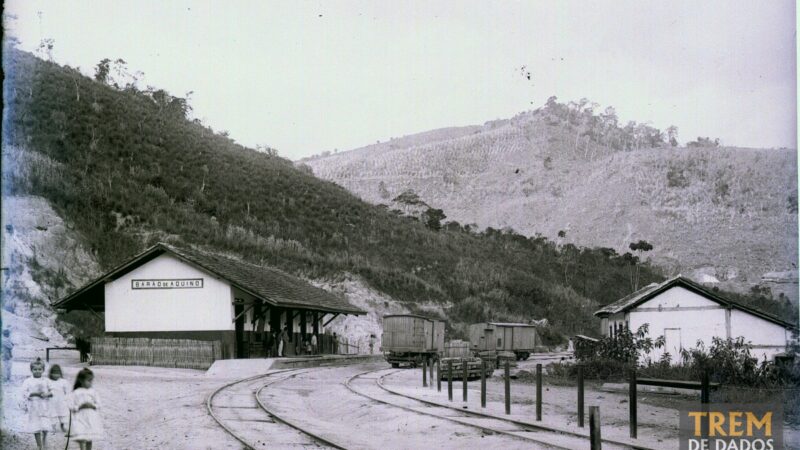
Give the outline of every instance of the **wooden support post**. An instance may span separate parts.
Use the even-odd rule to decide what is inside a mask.
[[[336,313],[327,321],[323,324],[323,327],[327,326],[327,325],[339,315],[339,313]]]
[[[300,310],[300,322],[301,336],[303,341],[307,340],[306,339],[307,333],[307,315],[308,311],[304,310]]]
[[[631,369],[629,377],[629,406],[630,438],[637,439],[637,377],[635,369]]]
[[[584,389],[583,366],[579,364],[577,368],[578,386],[577,410],[578,418],[578,426],[582,428],[584,427]]]
[[[452,377],[453,375],[452,360],[448,360],[448,400],[451,401],[453,400]]]
[[[436,369],[437,387],[437,391],[441,393],[441,361],[437,358],[436,365]]]
[[[433,388],[434,372],[434,362],[432,358],[429,363],[429,373],[430,387]]]
[[[468,402],[468,369],[466,361],[462,357],[462,398],[463,402]]]
[[[600,413],[599,406],[590,406],[589,409],[590,431],[590,450],[600,450],[602,447],[601,440]]]
[[[505,397],[505,413],[510,415],[511,409],[511,405],[510,382],[510,366],[509,361],[506,361],[504,369]]]
[[[428,386],[427,379],[427,367],[426,362],[427,364],[427,360],[424,356],[422,362],[422,383],[423,387],[427,387]]]
[[[537,363],[536,368],[536,421],[542,421],[542,365]]]
[[[315,311],[312,314],[312,319],[313,323],[312,328],[313,334],[318,336],[318,340],[319,338],[319,313]]]
[[[485,409],[486,403],[486,361],[481,359],[481,407]]]

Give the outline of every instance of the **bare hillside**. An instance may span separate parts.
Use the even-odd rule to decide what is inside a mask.
[[[408,137],[369,147],[303,161],[320,178],[336,182],[369,202],[391,205],[397,195],[409,189],[434,208],[442,208],[450,220],[497,228],[510,227],[529,236],[538,233],[556,240],[560,230],[567,232],[564,240],[580,245],[612,247],[619,252],[629,251],[628,243],[643,239],[653,244],[652,260],[670,270],[740,288],[760,282],[763,273],[796,269],[797,249],[797,208],[796,151],[788,150],[706,147],[694,148],[633,146],[617,150],[606,143],[620,138],[594,139],[579,122],[561,123],[539,109],[508,120],[490,122],[481,127],[464,127],[470,132],[425,142]]]

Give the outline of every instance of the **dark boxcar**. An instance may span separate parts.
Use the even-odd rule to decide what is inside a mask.
[[[424,359],[435,360],[444,349],[444,333],[445,325],[443,321],[412,314],[401,314],[383,316],[382,350],[386,359],[393,367],[397,367],[402,363],[407,363],[415,366],[421,363]]]

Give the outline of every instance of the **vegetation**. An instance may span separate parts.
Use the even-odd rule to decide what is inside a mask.
[[[29,54],[8,48],[4,53],[6,115],[3,119],[3,195],[30,194],[46,197],[65,220],[78,230],[105,270],[158,241],[202,246],[212,250],[234,254],[257,264],[269,264],[304,277],[336,279],[350,274],[361,277],[375,289],[407,303],[412,310],[422,303],[435,302],[443,305],[453,323],[468,323],[490,319],[522,321],[546,317],[556,333],[595,334],[599,324],[592,314],[601,305],[630,293],[631,258],[606,248],[583,248],[569,244],[560,246],[541,236],[525,237],[510,229],[477,231],[472,227],[446,222],[442,210],[431,210],[421,222],[363,202],[336,184],[321,180],[281,157],[272,148],[248,149],[197,121],[188,119],[189,101],[157,89],[140,90],[121,60],[100,62],[94,80],[76,70],[38,59]],[[661,274],[647,263],[638,264],[641,284],[663,280]]]
[[[372,287],[410,304],[432,301],[448,306],[451,320],[467,323],[485,319],[522,320],[546,317],[560,333],[593,333],[598,327],[592,315],[598,304],[610,302],[628,293],[628,261],[606,249],[560,248],[543,237],[526,238],[509,230],[488,229],[480,234],[458,224],[442,227],[443,212],[431,208],[423,221],[413,220],[361,201],[335,184],[319,180],[269,151],[247,149],[196,121],[187,120],[188,103],[161,90],[138,90],[135,83],[109,82],[116,63],[100,62],[95,81],[68,67],[62,67],[13,49],[4,53],[7,78],[4,91],[8,113],[4,116],[3,193],[43,195],[81,234],[106,270],[158,240],[197,245],[235,254],[258,264],[269,264],[310,278],[335,278],[353,274],[363,277]],[[649,282],[662,277],[646,265],[641,276]],[[567,261],[559,256],[565,251],[571,252]],[[564,272],[569,273],[568,283],[561,283]]]

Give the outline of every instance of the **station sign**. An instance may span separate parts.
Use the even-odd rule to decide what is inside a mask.
[[[131,281],[132,289],[182,289],[203,288],[203,278],[194,278],[192,279],[134,279]]]

